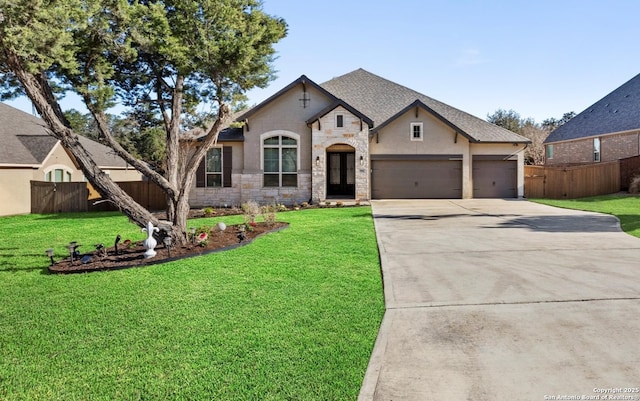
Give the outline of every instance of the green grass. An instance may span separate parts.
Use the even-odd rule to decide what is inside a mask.
[[[290,222],[288,229],[262,237],[247,246],[231,251],[141,268],[74,275],[46,275],[48,260],[43,250],[54,245],[58,258],[67,252],[63,245],[72,240],[89,245],[100,242],[111,245],[116,234],[138,241],[145,236],[123,216],[114,213],[23,216],[0,218],[0,400],[160,400],[349,400],[357,397],[384,310],[377,249],[370,208],[342,208],[279,213],[278,220]],[[240,222],[241,216],[216,219],[201,219],[197,224],[211,224],[222,219],[228,224]]]
[[[592,197],[568,200],[532,199],[532,201],[553,206],[565,208],[589,211],[604,213],[616,216],[620,221],[622,230],[636,237],[640,237],[640,198],[635,196],[607,195]]]

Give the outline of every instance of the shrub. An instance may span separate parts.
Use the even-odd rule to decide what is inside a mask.
[[[640,176],[634,176],[631,181],[630,185],[629,186],[629,193],[634,194],[640,194]]]
[[[211,207],[205,207],[203,211],[205,216],[207,217],[214,216],[212,215],[216,214],[215,210]]]
[[[270,226],[274,224],[276,220],[276,206],[272,205],[266,205],[261,207],[261,211],[262,217],[266,224]]]
[[[337,201],[336,204],[337,207],[341,207],[345,205],[344,204],[342,201]]]
[[[254,222],[256,217],[260,214],[260,207],[257,202],[253,201],[249,201],[241,205],[244,217],[244,223],[247,224]]]

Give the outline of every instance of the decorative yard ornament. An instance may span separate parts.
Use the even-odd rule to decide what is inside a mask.
[[[46,250],[47,257],[48,256],[50,259],[50,265],[53,266],[55,262],[54,261],[54,249],[52,248],[50,248]]]
[[[157,243],[156,239],[152,236],[155,232],[159,232],[159,228],[154,226],[150,220],[145,228],[140,229],[142,230],[140,231],[147,232],[147,238],[144,240],[143,245],[146,250],[144,253],[144,257],[148,259],[156,256],[156,251],[153,249],[156,247]]]
[[[114,243],[115,253],[117,256],[119,253],[118,248],[118,244],[121,240],[121,236],[119,233],[116,238]]]

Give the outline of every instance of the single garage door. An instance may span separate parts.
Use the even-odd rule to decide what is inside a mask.
[[[462,197],[462,162],[458,160],[372,160],[372,199],[423,199],[427,198],[458,199]]]
[[[473,194],[474,198],[513,198],[517,197],[517,160],[480,160],[473,158]]]

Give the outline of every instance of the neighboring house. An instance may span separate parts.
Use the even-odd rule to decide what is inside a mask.
[[[443,198],[522,197],[524,193],[523,152],[528,143],[528,139],[366,71],[359,69],[319,85],[304,75],[261,103],[239,116],[242,128],[228,129],[222,132],[217,145],[208,151],[207,157],[197,174],[196,185],[191,194],[191,206],[228,205],[254,200],[263,203],[297,203],[330,199]]]
[[[30,213],[31,201],[31,190],[30,181],[79,182],[86,181],[72,155],[65,150],[57,139],[49,135],[45,122],[41,119],[2,103],[0,105],[0,215],[9,215]],[[80,136],[80,142],[92,155],[97,164],[115,181],[141,181],[141,174],[127,165],[123,159],[114,155],[112,149],[86,138]]]
[[[546,153],[545,164],[550,165],[585,164],[612,161],[640,154],[640,74],[639,74],[552,132],[544,141]]]

